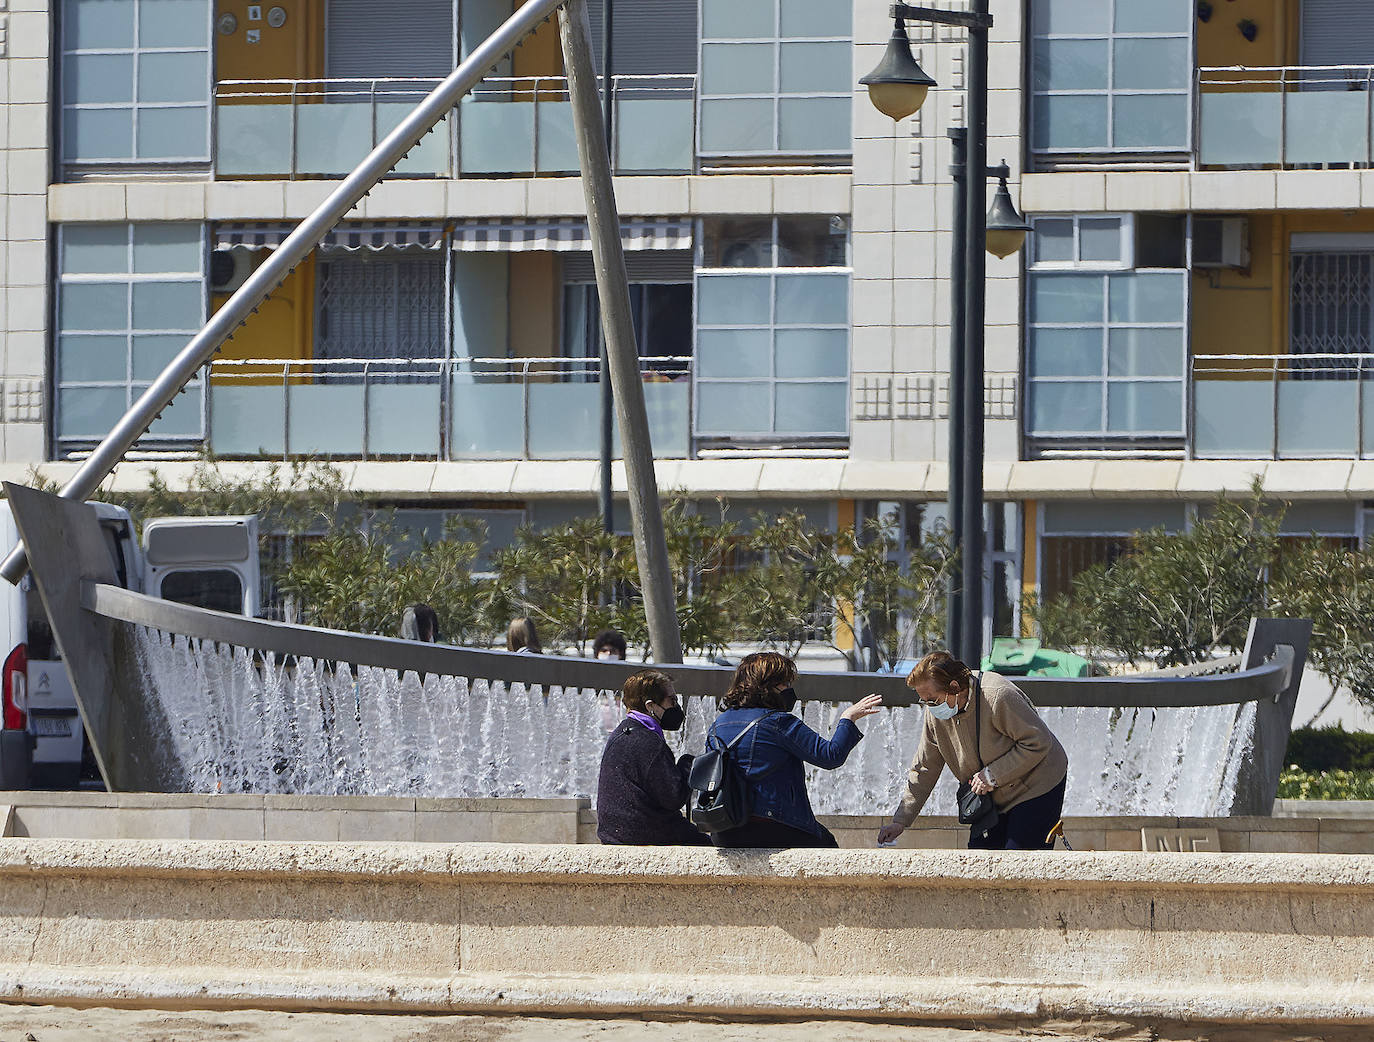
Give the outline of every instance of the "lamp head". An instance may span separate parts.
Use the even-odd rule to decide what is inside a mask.
[[[1006,176],[1002,176],[996,193],[987,215],[985,244],[988,252],[999,258],[1006,258],[1021,249],[1031,228],[1023,216],[1017,211],[1009,193]]]
[[[872,72],[861,78],[859,82],[867,86],[871,102],[880,111],[897,121],[913,114],[921,108],[931,87],[937,83],[923,71],[912,54],[904,23],[900,17],[894,20],[894,28],[882,60]]]

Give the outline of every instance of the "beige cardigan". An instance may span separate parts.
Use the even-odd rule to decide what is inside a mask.
[[[1009,680],[991,671],[975,674],[982,700],[980,743],[983,762],[995,784],[992,795],[999,810],[1006,811],[1017,804],[1047,793],[1066,777],[1068,761],[1064,748],[1041,720],[1026,695]],[[975,711],[971,699],[965,710],[950,720],[939,720],[926,711],[921,740],[893,821],[909,827],[924,805],[947,764],[959,782],[968,782],[979,769],[978,751],[974,745]]]

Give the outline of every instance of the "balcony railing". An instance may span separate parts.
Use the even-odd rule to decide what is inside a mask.
[[[1199,68],[1198,73],[1198,162],[1205,167],[1315,168],[1324,166],[1367,167],[1374,165],[1371,132],[1374,66],[1318,66],[1309,67],[1245,67]]]
[[[390,79],[334,79],[330,80],[222,80],[216,87],[215,172],[221,178],[267,177],[293,179],[343,177],[431,91],[440,80]],[[565,78],[558,77],[487,78],[397,166],[398,175],[409,177],[474,177],[567,174],[579,169]],[[691,75],[613,76],[616,130],[616,171],[623,174],[692,172],[695,150],[696,79]]]
[[[1374,458],[1374,354],[1305,354],[1301,355],[1207,355],[1193,358],[1193,456],[1197,458],[1234,459]]]
[[[599,449],[599,362],[595,359],[541,358],[519,359],[455,358],[383,360],[218,360],[212,363],[209,384],[209,447],[216,456],[227,458],[286,458],[306,456],[365,459],[596,459]],[[691,360],[684,358],[642,359],[645,394],[654,451],[659,458],[686,458],[690,451]],[[614,450],[620,453],[618,430]]]

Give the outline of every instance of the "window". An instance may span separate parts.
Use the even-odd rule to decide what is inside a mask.
[[[851,128],[852,58],[852,5],[846,0],[701,0],[699,150],[702,155],[728,157],[778,153],[807,156],[848,155],[852,152]]]
[[[320,262],[318,269],[315,357],[325,359],[392,359],[441,358],[447,354],[444,326],[444,257],[436,254],[393,250],[366,256],[349,256]]]
[[[1192,29],[1195,5],[1189,0],[1032,0],[1031,124],[1033,150],[1044,153],[1185,152],[1190,147],[1190,101],[1193,60]]]
[[[1137,533],[1157,528],[1173,533],[1183,532],[1186,525],[1186,508],[1182,503],[1051,502],[1043,504],[1041,517],[1039,584],[1041,602],[1047,602],[1071,591],[1073,578],[1093,566],[1108,566],[1128,551]]]
[[[801,440],[846,437],[848,428],[849,270],[843,266],[847,248],[843,221],[824,217],[754,221],[709,220],[704,222],[703,263],[696,276],[696,434],[708,438],[760,439],[783,435]]]
[[[690,359],[692,352],[692,253],[687,250],[646,250],[627,253],[626,261],[633,321],[639,357],[647,360],[643,368],[666,377],[686,376],[688,362],[669,359]],[[562,354],[569,358],[596,358],[599,352],[600,336],[599,301],[590,253],[569,253],[562,258],[563,294]],[[573,379],[597,380],[594,367]]]
[[[58,238],[60,276],[57,301],[55,434],[59,445],[70,449],[102,439],[130,406],[204,324],[206,312],[205,269],[206,244],[199,224],[94,224],[62,226]],[[203,436],[203,382],[196,378],[155,423],[145,439],[151,441],[200,440]]]
[[[211,7],[209,0],[64,0],[61,10],[62,157],[65,162],[100,164],[209,162],[211,68],[209,50]]]
[[[160,592],[162,599],[186,605],[235,614],[243,614],[243,583],[237,572],[225,569],[208,570],[186,570],[169,572],[161,579]]]
[[[1184,383],[1188,286],[1180,246],[1170,250],[1160,223],[1141,222],[1152,234],[1136,235],[1136,220],[1123,216],[1046,218],[1035,221],[1035,256],[1029,276],[1027,337],[1028,435],[1037,438],[1072,439],[1089,442],[1125,437],[1182,438],[1184,431]],[[1142,253],[1177,260],[1178,268],[1137,267]]]

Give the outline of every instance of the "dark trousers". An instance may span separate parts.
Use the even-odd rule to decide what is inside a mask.
[[[1049,850],[1054,846],[1046,838],[1052,828],[1061,818],[1066,786],[1066,778],[1055,787],[1042,795],[1023,802],[1000,814],[998,824],[984,836],[971,829],[968,849]]]
[[[819,826],[822,834],[818,836],[810,832],[792,827],[770,819],[753,817],[747,824],[736,829],[713,834],[711,838],[715,846],[722,848],[758,848],[775,849],[798,848],[837,848],[838,844],[834,836],[823,826]]]

